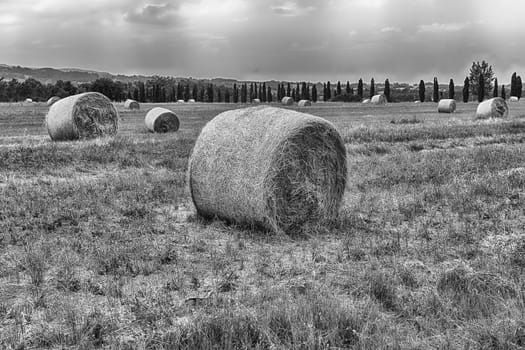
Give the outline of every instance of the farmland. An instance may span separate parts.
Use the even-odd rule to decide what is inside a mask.
[[[201,128],[216,114],[242,105],[224,104],[143,104],[140,111],[125,111],[120,104],[121,122],[118,137],[78,142],[51,142],[43,124],[47,106],[35,104],[0,104],[0,348],[113,348],[130,349],[257,348],[458,349],[517,349],[525,345],[525,103],[511,103],[509,119],[474,121],[475,103],[458,103],[457,114],[438,114],[435,103],[403,103],[380,106],[356,104],[319,103],[309,108],[295,108],[333,121],[343,137],[347,149],[349,176],[340,217],[336,226],[287,237],[197,218],[185,183],[188,158]],[[146,111],[155,105],[170,108],[181,118],[181,130],[171,134],[147,134],[143,122]]]

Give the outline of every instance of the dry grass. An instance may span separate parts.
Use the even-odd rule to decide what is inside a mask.
[[[144,131],[142,111],[120,111],[123,118],[120,136],[77,142],[51,143],[41,126],[47,107],[0,104],[0,348],[83,348],[164,349],[248,348],[463,349],[520,349],[525,345],[525,247],[523,240],[525,193],[525,153],[521,105],[512,105],[509,120],[472,121],[477,105],[460,103],[455,115],[438,115],[434,103],[374,105],[317,103],[308,112],[325,116],[340,129],[347,149],[349,175],[341,215],[335,228],[315,230],[301,236],[263,235],[259,231],[198,219],[191,210],[185,172],[192,147],[203,124],[218,113],[235,106],[225,104],[203,105],[169,105],[185,122],[177,134],[149,134]],[[420,124],[389,123],[416,115]]]

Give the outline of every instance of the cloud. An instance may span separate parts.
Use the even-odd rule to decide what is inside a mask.
[[[125,13],[124,18],[127,22],[136,23],[150,24],[155,25],[168,25],[176,23],[179,19],[178,17],[177,10],[178,6],[174,5],[171,2],[170,3],[158,5],[154,4],[147,4],[141,8],[135,10],[130,12]]]
[[[393,26],[388,26],[390,27],[385,27],[380,30],[381,33],[398,33],[402,31],[400,28]]]
[[[317,7],[311,5],[301,6],[298,2],[290,1],[285,2],[278,5],[271,6],[271,9],[275,14],[288,17],[294,17],[303,15],[314,11]]]
[[[462,23],[436,23],[421,25],[418,26],[418,32],[443,33],[446,32],[455,32],[460,31],[468,27],[471,23],[472,22],[464,22]]]

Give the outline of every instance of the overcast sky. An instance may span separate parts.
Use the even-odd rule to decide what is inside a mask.
[[[392,81],[416,82],[422,79],[430,82],[435,75],[444,84],[451,78],[461,85],[473,60],[487,60],[492,66],[501,83],[509,83],[512,72],[525,73],[525,1],[518,0],[218,0],[91,0],[82,2],[71,0],[0,0],[0,63],[36,67],[73,67],[128,74],[154,74],[204,78],[209,77],[228,77],[240,79],[270,80],[355,81],[362,77],[366,82],[373,76],[377,82],[388,78]]]

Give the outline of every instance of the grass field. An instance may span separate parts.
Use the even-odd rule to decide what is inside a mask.
[[[121,111],[121,127],[118,137],[80,142],[51,142],[43,126],[46,106],[0,104],[0,349],[66,348],[165,349],[246,349],[519,349],[525,346],[525,103],[510,104],[510,119],[493,121],[474,121],[475,104],[458,104],[457,114],[436,114],[436,104],[393,104],[385,106],[321,103],[301,110],[332,120],[344,137],[348,154],[349,178],[338,226],[295,236],[279,236],[201,220],[194,215],[185,177],[189,154],[202,126],[220,112],[241,106],[221,104],[167,105],[181,117],[181,131],[157,136],[146,132],[142,119],[151,105],[143,105],[141,111]]]

